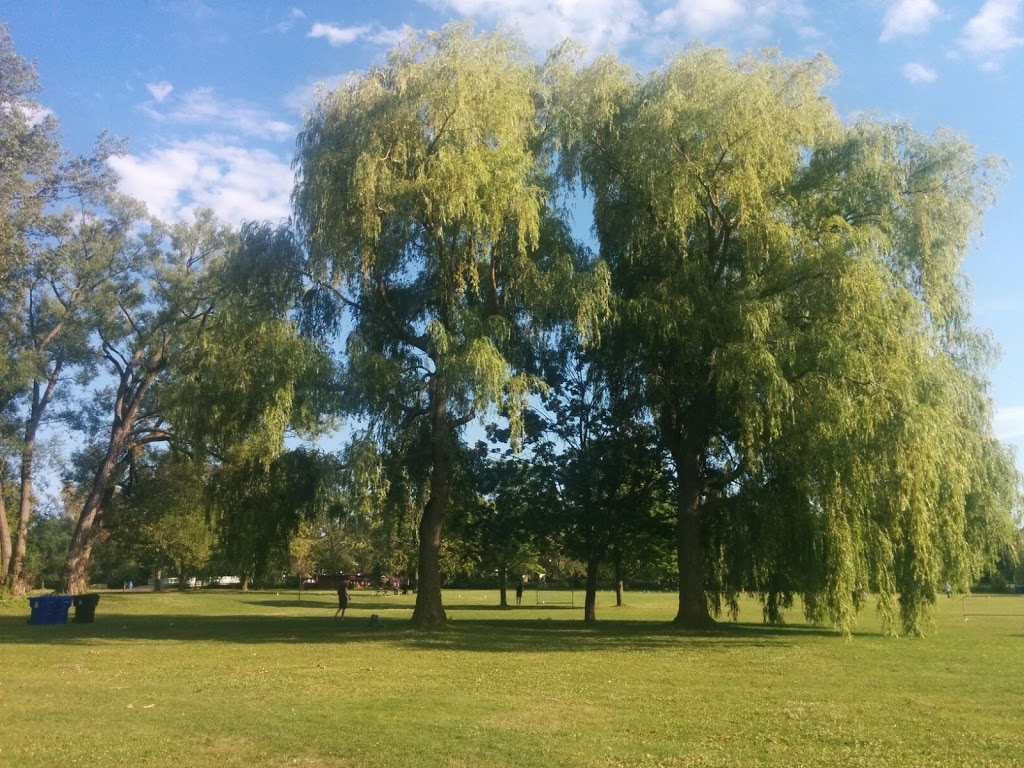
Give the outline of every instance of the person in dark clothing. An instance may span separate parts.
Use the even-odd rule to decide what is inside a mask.
[[[523,593],[523,586],[521,578],[516,587],[516,602],[517,606],[521,606],[521,604]]]
[[[338,607],[334,618],[337,619],[339,615],[343,618],[349,602],[348,582],[346,578],[343,577],[339,582],[337,590],[338,598]]]

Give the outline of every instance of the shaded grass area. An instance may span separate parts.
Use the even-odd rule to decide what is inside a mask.
[[[581,608],[538,606],[499,610],[495,592],[451,592],[444,595],[452,621],[442,630],[422,634],[409,626],[413,597],[355,593],[346,619],[334,622],[334,595],[261,592],[142,594],[104,593],[93,625],[29,626],[24,601],[0,605],[0,766],[100,765],[113,766],[568,766],[1019,765],[1024,754],[1024,724],[1020,719],[1024,674],[1024,598],[970,598],[975,611],[966,622],[960,600],[939,600],[935,631],[927,639],[883,638],[869,613],[852,641],[803,623],[795,613],[786,627],[763,627],[757,606],[744,605],[738,623],[723,623],[711,633],[685,633],[671,626],[675,597],[661,594],[629,594],[627,606],[615,609],[610,595],[600,596],[598,626],[584,626]],[[371,612],[383,618],[381,629],[368,625]]]

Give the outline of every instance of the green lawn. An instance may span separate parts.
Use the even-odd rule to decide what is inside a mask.
[[[444,630],[423,635],[407,626],[413,597],[376,596],[356,591],[346,619],[334,622],[334,594],[272,592],[104,593],[93,625],[28,625],[26,601],[0,602],[0,766],[14,768],[69,766],[416,766],[986,766],[1024,765],[1024,597],[971,597],[965,622],[961,600],[939,598],[935,631],[925,639],[882,637],[870,612],[851,641],[803,623],[796,613],[785,629],[763,627],[756,606],[714,633],[695,635],[672,630],[673,594],[627,594],[628,606],[616,609],[610,595],[599,596],[599,626],[584,627],[581,607],[538,606],[529,590],[520,609],[500,610],[496,592],[448,591],[444,596],[452,620]],[[381,629],[371,629],[368,616],[375,611],[384,619]]]

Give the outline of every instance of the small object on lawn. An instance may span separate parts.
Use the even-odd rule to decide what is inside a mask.
[[[371,628],[379,628],[383,625],[378,614],[375,613],[370,615],[370,624]]]

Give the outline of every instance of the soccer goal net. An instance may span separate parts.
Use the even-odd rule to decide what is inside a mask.
[[[972,618],[997,618],[1018,619],[1024,618],[1024,594],[970,594],[962,597],[963,617],[965,621]]]
[[[536,604],[539,606],[549,605],[550,606],[575,606],[575,590],[569,585],[563,585],[544,583],[540,583],[536,585]]]

